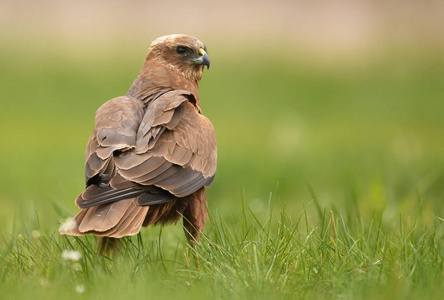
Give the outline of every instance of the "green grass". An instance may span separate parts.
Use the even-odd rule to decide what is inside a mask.
[[[147,44],[68,45],[24,39],[23,43],[3,37],[0,56],[2,91],[0,117],[0,281],[1,299],[130,298],[164,298],[225,299],[233,298],[390,299],[440,298],[444,294],[443,251],[444,140],[443,95],[444,62],[439,49],[426,48],[422,50],[394,48],[364,56],[334,60],[315,56],[300,49],[282,49],[277,56],[272,49],[253,45],[231,49],[206,41],[213,64],[201,83],[201,100],[204,112],[215,124],[218,142],[218,169],[214,184],[208,191],[210,218],[202,243],[194,249],[188,248],[180,225],[146,229],[138,236],[125,240],[125,249],[117,259],[111,260],[97,254],[97,246],[93,237],[60,237],[56,231],[60,223],[77,212],[73,201],[83,187],[83,152],[93,125],[94,112],[106,100],[124,94],[140,69]],[[76,262],[62,259],[63,250],[78,250],[83,257]]]
[[[12,300],[30,297],[34,299],[71,298],[95,299],[99,298],[142,297],[197,299],[229,299],[233,298],[254,299],[307,299],[357,298],[368,299],[417,299],[422,298],[439,299],[444,291],[443,278],[444,274],[443,219],[436,218],[431,225],[425,225],[420,217],[408,221],[399,215],[396,224],[391,227],[383,225],[383,214],[368,222],[358,219],[347,222],[347,216],[337,211],[321,211],[321,222],[313,223],[306,208],[302,209],[298,218],[292,218],[284,211],[273,211],[272,207],[275,200],[269,200],[268,217],[261,221],[246,208],[245,218],[237,221],[228,221],[217,212],[211,215],[206,234],[195,248],[185,247],[181,232],[169,229],[163,231],[155,230],[125,240],[123,252],[113,260],[97,254],[97,247],[94,238],[62,237],[55,233],[26,232],[7,241],[1,255],[2,266],[0,271],[3,296],[8,295]],[[62,250],[75,250],[81,252],[81,257],[77,262],[62,258]]]

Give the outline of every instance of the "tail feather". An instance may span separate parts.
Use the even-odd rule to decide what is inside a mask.
[[[91,231],[102,232],[110,230],[112,227],[116,226],[123,216],[133,200],[134,199],[129,199],[121,201],[97,206],[96,207],[88,208],[88,211],[86,215],[79,226],[79,232],[89,232]]]
[[[123,230],[118,230],[111,236],[114,237],[120,237],[137,234],[140,230],[147,214],[147,213],[149,209],[150,208],[145,206],[140,209],[138,209],[136,214],[134,214],[129,223],[126,227],[122,226]]]
[[[60,234],[75,235],[80,235],[93,234],[98,236],[118,238],[129,235],[134,235],[138,233],[146,216],[150,206],[138,206],[136,197],[112,203],[106,204],[81,210],[76,216],[61,226],[59,230]]]
[[[134,211],[138,211],[138,210],[137,206],[131,205],[130,205],[122,217],[117,224],[108,230],[103,232],[94,232],[95,235],[100,236],[106,236],[111,237],[117,232],[115,231],[123,230],[126,226],[125,224],[131,221],[131,213]]]
[[[71,235],[75,236],[84,235],[79,231],[78,227],[82,222],[84,218],[87,213],[87,209],[84,209],[79,212],[76,216],[70,219],[66,222],[59,228],[59,232],[60,234]]]

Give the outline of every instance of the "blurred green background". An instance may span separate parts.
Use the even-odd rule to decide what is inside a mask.
[[[157,3],[146,1],[82,1],[78,2],[58,1],[0,1],[0,82],[1,88],[0,133],[0,226],[2,234],[16,233],[29,226],[55,231],[61,220],[78,212],[73,200],[84,187],[84,150],[93,126],[95,110],[107,100],[125,94],[141,67],[151,41],[164,34],[185,33],[196,36],[208,46],[212,69],[205,72],[201,85],[201,101],[204,114],[211,119],[216,129],[218,144],[218,171],[213,186],[208,190],[209,209],[235,219],[242,214],[241,198],[258,217],[265,213],[270,195],[292,215],[298,216],[304,205],[312,205],[313,191],[323,206],[348,211],[354,202],[352,214],[369,219],[382,210],[387,222],[395,222],[399,216],[415,215],[420,201],[425,219],[444,215],[443,201],[444,185],[444,22],[442,1],[394,1],[363,1],[352,4],[341,1],[246,1],[239,3],[232,1],[204,3],[200,1]]]

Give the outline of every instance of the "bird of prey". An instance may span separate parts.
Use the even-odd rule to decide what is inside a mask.
[[[175,223],[183,216],[183,223],[187,238],[190,243],[199,240],[199,232],[203,231],[208,214],[205,188],[211,184],[215,175],[217,155],[215,132],[212,123],[202,114],[199,98],[199,85],[205,66],[209,69],[210,63],[204,44],[195,37],[175,34],[161,37],[153,41],[140,73],[134,81],[126,95],[109,100],[96,111],[95,126],[86,148],[85,159],[85,170],[86,188],[77,198],[75,202],[81,210],[78,214],[59,229],[60,234],[77,235],[93,234],[103,238],[101,248],[103,253],[105,240],[110,244],[113,239],[137,234],[143,225]]]

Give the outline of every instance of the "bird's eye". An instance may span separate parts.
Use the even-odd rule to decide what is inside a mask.
[[[176,51],[177,53],[182,55],[188,52],[190,52],[191,49],[185,46],[177,46]]]

